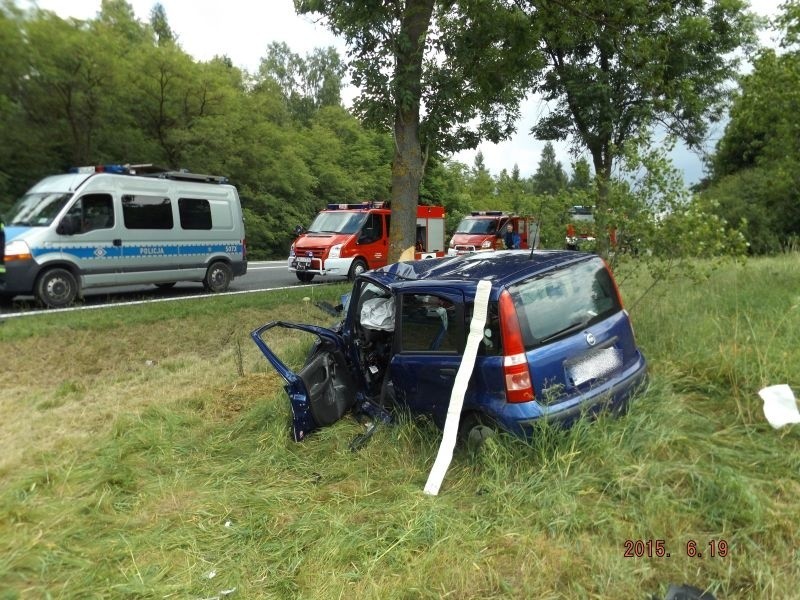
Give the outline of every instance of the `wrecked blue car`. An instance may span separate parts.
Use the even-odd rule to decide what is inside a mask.
[[[629,316],[623,306],[613,275],[597,255],[563,251],[527,251],[511,250],[399,263],[361,274],[355,280],[340,324],[333,328],[274,321],[252,331],[252,338],[283,379],[291,404],[294,440],[299,441],[318,428],[332,424],[349,412],[401,409],[430,416],[438,426],[443,427],[456,375],[463,358],[479,280],[491,282],[483,334],[464,398],[460,421],[462,434],[468,436],[472,428],[489,426],[523,437],[531,437],[536,421],[546,419],[568,424],[580,416],[604,410],[623,411],[633,393],[646,382],[646,361],[636,344]],[[261,338],[266,331],[275,327],[303,330],[317,336],[304,367],[297,372],[289,370]]]

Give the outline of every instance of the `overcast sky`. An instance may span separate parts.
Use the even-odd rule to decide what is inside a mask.
[[[316,23],[312,18],[295,14],[292,0],[161,0],[171,27],[183,49],[199,60],[207,60],[216,55],[226,55],[238,66],[251,72],[256,71],[268,45],[273,42],[285,42],[295,53],[305,56],[315,48],[334,46],[344,58],[346,46],[322,25]],[[510,172],[516,163],[524,177],[535,173],[544,143],[532,139],[528,132],[545,109],[541,102],[531,98],[522,105],[522,117],[517,129],[518,133],[510,140],[500,144],[482,143],[478,149],[483,153],[486,166],[496,176],[504,168]],[[88,19],[95,17],[100,7],[100,0],[40,0],[36,3],[41,8],[54,11],[61,16]],[[688,185],[695,182],[702,176],[702,160],[692,153],[681,149],[673,153],[673,159],[677,167],[684,171],[684,178]],[[782,0],[751,0],[751,6],[756,13],[773,16]],[[140,20],[147,21],[155,0],[127,0]],[[557,156],[565,170],[570,171],[571,159],[564,144],[557,144],[556,149]],[[471,166],[474,162],[475,151],[459,153],[455,158]],[[17,4],[23,6],[33,4],[28,0],[17,0]]]

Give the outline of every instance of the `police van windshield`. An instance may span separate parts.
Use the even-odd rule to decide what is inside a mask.
[[[308,233],[330,233],[353,234],[357,232],[367,217],[367,213],[355,212],[320,212],[308,228]]]
[[[497,228],[497,219],[479,219],[467,217],[462,220],[456,229],[456,233],[479,234],[492,234],[496,232]]]
[[[23,196],[14,206],[8,214],[7,225],[12,226],[38,226],[45,227],[50,225],[72,196],[72,193],[65,193],[45,192],[43,193],[33,193]]]

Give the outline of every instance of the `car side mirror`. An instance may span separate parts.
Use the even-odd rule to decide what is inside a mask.
[[[56,229],[56,233],[63,235],[74,235],[79,229],[79,220],[77,216],[66,215],[59,223]]]
[[[305,230],[303,226],[298,224],[299,225],[296,225],[293,231],[295,236],[299,236],[305,232]]]

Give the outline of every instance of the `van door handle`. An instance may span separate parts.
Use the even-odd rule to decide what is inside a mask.
[[[112,242],[114,246],[121,246],[122,244],[122,240],[118,238],[119,239],[113,239],[113,241]]]
[[[446,368],[440,370],[440,374],[443,376],[455,376],[457,372],[458,371],[454,368]]]

